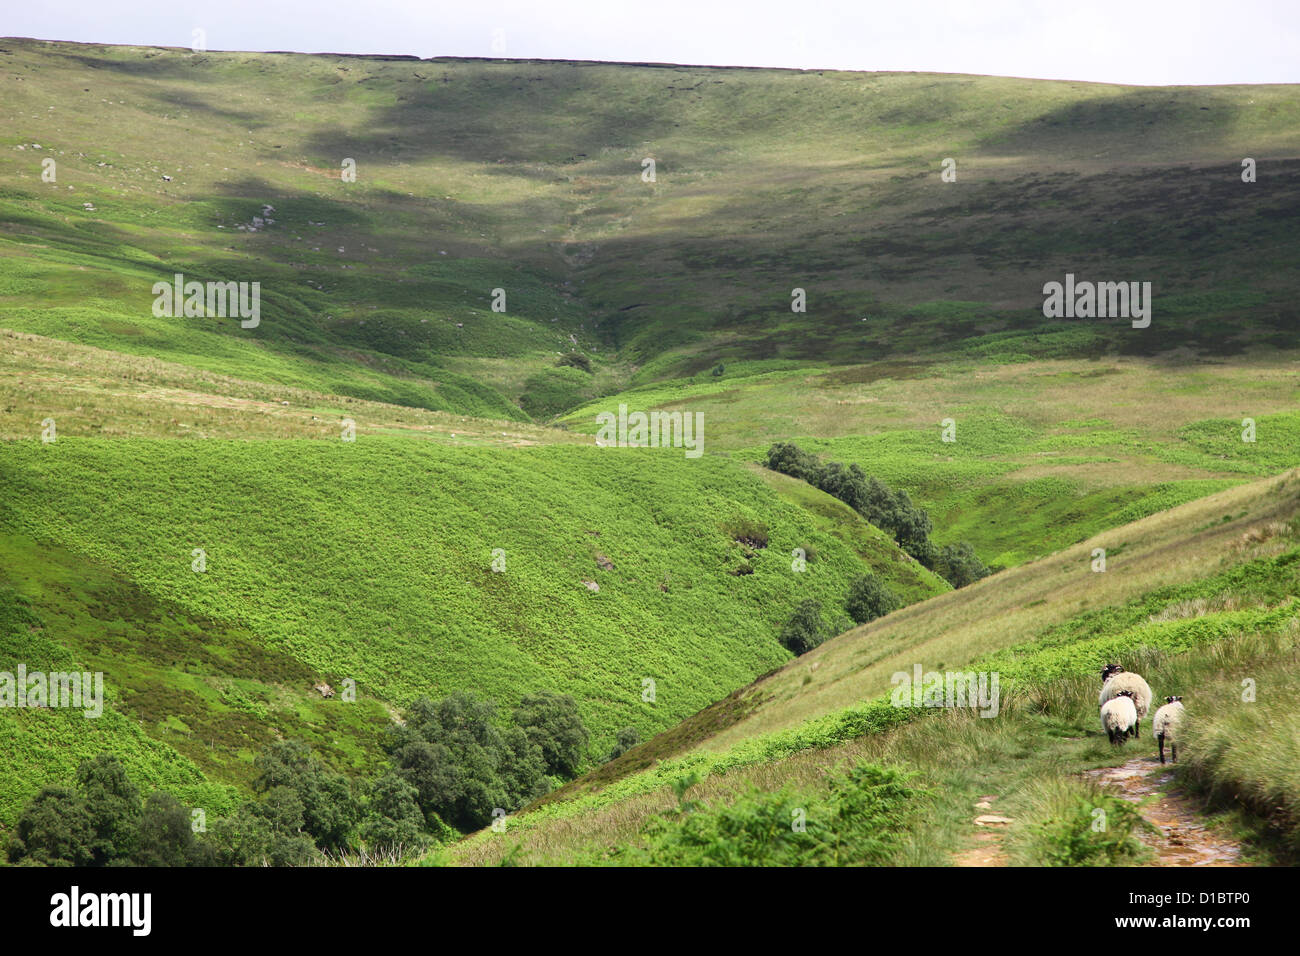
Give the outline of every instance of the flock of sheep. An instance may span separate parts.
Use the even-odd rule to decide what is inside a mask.
[[[1125,671],[1120,664],[1108,664],[1101,672],[1103,686],[1098,700],[1102,727],[1107,733],[1112,744],[1122,745],[1129,736],[1140,737],[1140,721],[1147,715],[1152,698],[1152,692],[1146,681],[1138,674]],[[1166,741],[1170,742],[1173,762],[1177,760],[1176,733],[1184,713],[1181,696],[1170,696],[1165,698],[1166,703],[1155,712],[1152,725],[1158,741],[1161,764],[1165,763],[1164,748]]]

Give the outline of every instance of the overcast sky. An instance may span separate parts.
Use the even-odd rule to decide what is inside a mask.
[[[5,0],[0,35],[92,42],[190,47],[195,28],[203,29],[207,49],[525,57],[845,69],[955,72],[1140,84],[1194,84],[1300,82],[1300,0],[796,0],[275,0],[45,0]]]

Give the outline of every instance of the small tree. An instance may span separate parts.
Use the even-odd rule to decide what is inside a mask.
[[[418,791],[396,772],[390,771],[373,783],[366,817],[361,829],[362,838],[371,849],[381,852],[388,852],[401,849],[416,850],[423,848],[429,839],[424,830],[424,816],[417,803]]]
[[[28,863],[46,866],[86,866],[91,864],[94,855],[95,833],[90,813],[81,797],[68,789],[47,786],[37,794],[21,813],[8,847],[9,861],[15,863]]]
[[[544,691],[524,696],[514,711],[515,724],[524,731],[530,741],[539,747],[545,760],[547,773],[567,778],[575,777],[590,737],[579,715],[576,702],[571,695],[550,691]]]
[[[820,603],[814,599],[805,599],[798,605],[790,619],[782,630],[780,639],[782,644],[797,655],[801,655],[816,647],[826,639],[825,627],[822,621]]]
[[[815,457],[806,453],[795,444],[788,442],[779,442],[772,445],[767,454],[766,465],[769,469],[783,473],[817,485],[821,470],[821,466]]]
[[[176,867],[203,865],[208,862],[208,848],[196,840],[192,828],[190,810],[170,794],[163,791],[154,791],[144,802],[134,863],[139,866]]]
[[[77,783],[95,833],[93,844],[93,864],[98,866],[127,863],[133,855],[141,813],[141,799],[138,791],[130,781],[122,764],[117,758],[107,754],[102,754],[81,763],[77,772]]]
[[[556,365],[560,367],[569,366],[577,368],[588,373],[593,373],[592,364],[590,358],[584,354],[576,352],[570,352],[563,355],[558,359]]]
[[[260,775],[254,780],[254,788],[259,792],[267,792],[276,787],[287,787],[297,795],[303,806],[304,820],[303,828],[322,849],[341,849],[346,847],[351,829],[360,817],[359,803],[348,779],[342,775],[328,771],[305,743],[296,740],[272,742],[254,761]]]
[[[934,570],[956,588],[960,588],[989,575],[991,572],[976,555],[971,544],[964,541],[956,544],[948,545],[938,550],[934,562]]]
[[[640,742],[639,733],[635,727],[629,726],[621,729],[617,732],[615,744],[606,759],[606,763],[617,758]]]
[[[882,584],[874,575],[864,574],[857,578],[851,585],[845,604],[845,609],[855,623],[862,624],[889,613],[901,605],[896,595]]]

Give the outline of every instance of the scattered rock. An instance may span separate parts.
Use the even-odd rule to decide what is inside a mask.
[[[326,682],[320,682],[314,685],[314,688],[323,698],[328,699],[334,697],[335,691]]]
[[[596,552],[595,557],[596,562],[603,570],[614,570],[614,565],[606,556],[599,552]]]
[[[1014,821],[1010,818],[1003,816],[989,814],[985,814],[975,818],[974,823],[978,826],[1001,826],[1010,824]]]
[[[584,580],[583,583],[590,591],[595,592],[599,592],[600,589],[598,584],[594,581],[590,580]]]

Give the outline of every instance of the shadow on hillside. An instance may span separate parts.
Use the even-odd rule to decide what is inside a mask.
[[[1207,124],[1212,126],[1216,139],[1225,139],[1237,127],[1241,112],[1240,102],[1218,90],[1199,88],[1141,88],[1108,98],[1095,98],[1074,102],[1035,118],[1015,128],[986,137],[977,144],[979,152],[992,155],[1019,155],[1068,152],[1088,159],[1100,152],[1103,156],[1117,146],[1133,153],[1158,146],[1165,156],[1179,154],[1167,148],[1190,142],[1205,142]]]
[[[635,113],[627,110],[623,98],[600,95],[607,67],[550,65],[543,76],[531,64],[458,64],[454,78],[437,64],[422,64],[416,68],[429,76],[418,84],[404,84],[397,92],[397,105],[376,109],[361,134],[335,129],[321,132],[306,141],[305,150],[325,156],[358,156],[371,153],[410,161],[418,157],[447,156],[481,165],[490,174],[500,166],[511,175],[556,176],[556,170],[543,168],[591,161],[604,151],[629,149],[669,133],[678,124],[672,95],[642,98]],[[564,118],[543,128],[536,119],[544,113]],[[664,83],[671,83],[673,73],[668,72]]]

